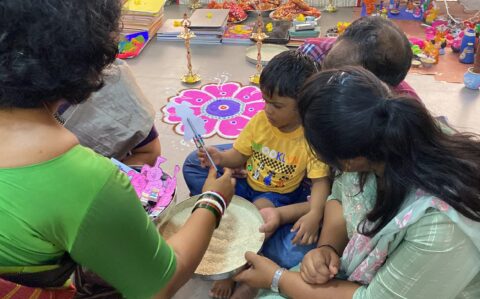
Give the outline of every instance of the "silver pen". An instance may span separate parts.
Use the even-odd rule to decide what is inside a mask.
[[[218,172],[219,170],[217,166],[215,164],[212,158],[205,147],[205,143],[202,137],[201,136],[195,129],[189,118],[187,118],[187,122],[194,135],[193,139],[196,146],[199,150],[202,150],[203,149],[207,156],[211,164],[217,171]]]

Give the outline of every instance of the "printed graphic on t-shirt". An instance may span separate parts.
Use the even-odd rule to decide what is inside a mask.
[[[298,158],[265,146],[252,142],[252,147],[253,153],[248,162],[247,170],[250,174],[252,179],[258,182],[263,182],[264,185],[275,188],[281,188],[285,186],[286,182],[293,178],[297,167],[296,163],[298,162]]]

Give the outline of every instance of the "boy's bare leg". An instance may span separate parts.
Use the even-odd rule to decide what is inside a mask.
[[[231,279],[224,279],[226,280],[222,280],[216,281],[214,282],[211,289],[209,293],[209,296],[213,298],[223,299],[227,299],[231,297],[232,294],[235,287],[235,282]]]
[[[235,289],[235,282],[231,279],[226,279],[214,282],[210,291],[209,295],[214,298],[226,299],[231,298],[246,299],[250,298],[254,298],[258,290],[242,284],[239,288]],[[273,203],[269,200],[265,198],[258,198],[254,203],[258,210],[269,207],[274,207]],[[250,295],[253,294],[253,296]]]

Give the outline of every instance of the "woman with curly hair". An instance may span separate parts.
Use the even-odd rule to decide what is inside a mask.
[[[71,298],[74,291],[66,283],[76,265],[86,266],[128,298],[170,297],[180,286],[188,280],[204,254],[214,229],[221,217],[221,213],[199,206],[179,233],[165,241],[148,218],[128,180],[109,160],[80,145],[76,137],[57,122],[53,115],[61,101],[76,104],[81,103],[103,86],[102,71],[114,61],[117,49],[120,9],[120,0],[0,0],[0,163],[0,296],[12,298],[25,298],[32,294],[39,297],[39,292],[54,298]],[[215,190],[224,195],[227,205],[233,194],[233,183],[230,171],[217,180],[213,169],[204,187],[207,190]],[[219,197],[207,199],[222,201]]]

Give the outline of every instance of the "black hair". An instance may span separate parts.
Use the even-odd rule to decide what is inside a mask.
[[[267,64],[262,71],[260,79],[260,90],[270,97],[274,94],[297,99],[301,86],[305,83],[306,79],[319,70],[319,65],[310,57],[294,50],[289,50],[276,55]]]
[[[71,103],[79,103],[87,99],[90,94],[103,86],[102,70],[113,61],[118,50],[118,39],[120,10],[120,0],[5,0],[0,2],[0,109],[11,108],[36,108],[61,99]]]
[[[324,68],[337,68],[352,63],[351,60],[357,61],[356,65],[360,65],[373,73],[383,81],[391,86],[396,86],[404,80],[410,68],[413,55],[409,41],[403,31],[392,22],[381,17],[377,16],[367,16],[359,19],[353,22],[337,40],[336,43],[342,42],[341,46],[351,54],[346,57],[337,57],[333,51],[324,58]]]
[[[371,162],[384,163],[384,190],[377,193],[377,200],[374,206],[357,230],[371,237],[387,224],[398,212],[408,192],[418,188],[443,200],[463,215],[476,221],[480,221],[480,143],[478,135],[463,133],[449,135],[443,132],[423,104],[411,98],[390,95],[388,87],[370,72],[360,67],[345,67],[335,70],[327,70],[314,75],[307,81],[299,98],[299,109],[308,143],[320,159],[333,166],[340,167],[340,161],[363,156]]]

